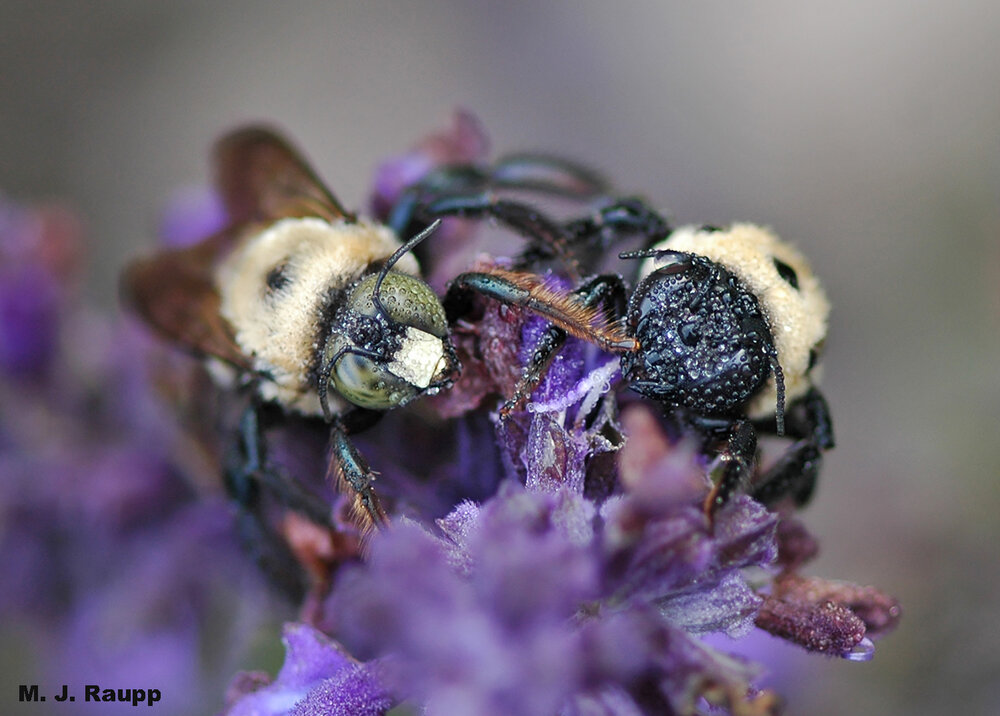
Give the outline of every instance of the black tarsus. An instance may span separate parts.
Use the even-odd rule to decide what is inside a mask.
[[[722,467],[722,473],[704,501],[703,511],[711,518],[715,511],[729,500],[733,493],[748,481],[756,458],[757,436],[752,422],[744,417],[731,422],[725,446],[718,457]]]
[[[563,345],[567,337],[566,331],[555,325],[550,325],[538,341],[531,358],[524,368],[513,395],[500,409],[500,417],[505,417],[518,408],[538,386],[547,368]],[[581,297],[581,303],[588,308],[601,305],[609,322],[620,318],[624,313],[626,298],[626,289],[620,276],[609,274],[595,277],[574,290],[573,294]]]
[[[773,505],[789,495],[797,506],[804,506],[812,496],[822,462],[822,452],[833,448],[835,443],[828,405],[820,392],[812,387],[805,395],[794,401],[787,408],[786,433],[797,440],[775,464],[759,477],[751,491],[753,497],[764,504]],[[769,422],[760,426],[762,430],[772,431],[776,426]]]
[[[235,443],[227,455],[224,468],[224,483],[228,494],[239,508],[238,520],[240,537],[270,580],[295,602],[301,601],[308,588],[308,579],[305,572],[298,564],[288,544],[267,519],[264,495],[268,493],[283,506],[298,512],[319,526],[330,528],[330,508],[319,498],[307,492],[293,480],[268,463],[261,419],[262,406],[254,400],[244,411],[240,419]]]
[[[382,508],[374,487],[376,475],[372,470],[363,456],[348,438],[346,428],[339,420],[335,420],[331,426],[330,443],[330,458],[331,468],[336,467],[336,472],[353,491],[355,496],[355,503],[374,527],[380,527],[388,524],[388,517]]]

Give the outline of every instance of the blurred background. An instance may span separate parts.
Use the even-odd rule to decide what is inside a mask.
[[[221,132],[242,121],[264,119],[286,127],[348,207],[364,207],[375,165],[449,122],[454,107],[470,109],[484,122],[496,153],[536,148],[568,155],[602,169],[623,191],[641,193],[678,223],[747,220],[768,224],[809,254],[834,304],[823,385],[835,418],[839,447],[828,456],[818,495],[804,516],[824,549],[808,572],[878,586],[902,599],[905,614],[899,631],[879,644],[873,663],[853,664],[782,649],[768,679],[788,697],[789,713],[938,714],[957,707],[966,715],[1000,711],[1000,458],[1000,330],[1000,89],[1000,4],[982,0],[916,6],[904,0],[824,3],[772,2],[499,3],[431,2],[175,2],[7,0],[0,11],[0,191],[21,204],[56,200],[78,214],[86,242],[84,300],[104,312],[116,311],[116,276],[126,257],[153,245],[164,202],[180,188],[207,181],[207,147]],[[10,640],[1,659],[14,683],[37,680]],[[5,685],[0,709],[7,711],[12,686]]]

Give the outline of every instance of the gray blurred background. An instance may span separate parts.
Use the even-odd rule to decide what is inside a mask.
[[[479,114],[498,152],[543,147],[600,166],[624,191],[641,192],[680,223],[750,220],[769,224],[811,255],[834,303],[824,385],[836,422],[839,447],[829,455],[818,497],[805,515],[824,548],[811,573],[878,585],[901,598],[906,613],[900,631],[880,643],[873,663],[859,665],[786,651],[770,661],[793,714],[881,714],[1000,713],[1000,481],[1000,390],[998,312],[1000,308],[1000,41],[1000,5],[986,0],[915,6],[909,2],[551,2],[544,3],[382,2],[183,2],[8,0],[0,6],[0,189],[19,200],[61,198],[83,215],[92,245],[89,279],[93,301],[112,307],[117,270],[127,255],[152,244],[163,201],[180,186],[205,181],[207,147],[220,132],[246,119],[266,119],[287,127],[347,206],[361,207],[376,163],[447,123],[456,105]]]

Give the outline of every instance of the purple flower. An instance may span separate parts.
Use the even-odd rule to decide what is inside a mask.
[[[73,289],[79,266],[81,236],[79,224],[69,212],[54,206],[23,207],[8,201],[0,194],[0,374],[15,380],[41,380],[51,369],[56,356],[66,302]]]
[[[518,455],[528,479],[527,488],[508,480],[494,497],[481,504],[463,503],[437,523],[437,532],[413,522],[397,525],[372,539],[370,562],[341,582],[328,609],[332,629],[359,654],[378,655],[385,661],[390,684],[399,698],[423,703],[430,713],[585,713],[599,705],[621,713],[650,713],[666,707],[688,712],[703,699],[719,705],[764,703],[751,694],[750,680],[755,670],[698,642],[695,633],[723,630],[736,635],[750,628],[763,600],[742,576],[745,567],[770,565],[777,555],[776,516],[746,497],[737,498],[717,514],[714,529],[692,502],[664,502],[626,493],[599,505],[584,495],[588,480],[587,458],[621,446],[607,438],[617,427],[608,413],[587,425],[573,410],[515,414],[523,429],[499,433],[509,455]],[[642,481],[690,482],[690,474],[668,460]],[[659,491],[668,494],[690,494],[675,487]],[[659,494],[651,487],[639,495]]]
[[[655,408],[618,394],[618,359],[570,337],[524,404],[501,416],[495,408],[510,399],[547,325],[522,310],[477,297],[451,328],[464,371],[451,390],[386,416],[379,428],[356,438],[382,475],[378,487],[393,517],[389,527],[363,539],[338,509],[351,502],[324,483],[326,429],[295,418],[268,431],[269,458],[323,501],[344,529],[327,530],[274,506],[272,528],[288,542],[291,565],[308,571],[316,585],[298,618],[284,628],[285,662],[276,677],[245,670],[232,680],[223,709],[228,716],[414,713],[565,716],[777,712],[779,697],[756,686],[762,669],[718,641],[766,631],[809,650],[859,661],[872,657],[875,639],[895,628],[900,604],[877,589],[800,574],[819,548],[801,521],[737,494],[709,518],[701,507],[711,484],[697,444],[667,433]],[[0,590],[0,615],[34,625],[28,654],[54,682],[76,677],[161,688],[163,713],[210,712],[221,705],[220,675],[233,673],[260,632],[294,615],[270,602],[236,543],[232,514],[221,499],[220,469],[227,444],[210,420],[205,375],[193,361],[172,355],[130,329],[81,310],[71,299],[79,249],[75,224],[62,215],[0,202],[0,395],[18,397],[0,404],[0,553],[8,574]],[[489,145],[476,119],[460,111],[451,126],[379,168],[371,201],[376,217],[384,219],[408,187],[442,165],[483,162]],[[219,228],[225,219],[216,198],[198,191],[181,196],[166,213],[165,242],[182,246]],[[437,288],[467,266],[464,248],[475,224],[451,219],[423,249]],[[548,284],[567,290],[567,282],[549,274]]]
[[[895,602],[874,590],[798,577],[795,571],[815,553],[815,542],[798,522],[770,511],[744,494],[734,497],[708,521],[700,506],[709,487],[703,460],[688,443],[671,444],[647,408],[632,407],[618,424],[601,361],[574,361],[555,373],[523,409],[498,422],[497,436],[511,476],[494,496],[480,503],[463,502],[434,524],[406,519],[372,537],[370,559],[343,576],[326,608],[326,627],[356,654],[380,659],[388,687],[399,701],[420,704],[429,713],[620,714],[695,713],[708,706],[740,713],[775,713],[780,705],[776,695],[754,687],[760,668],[701,640],[703,634],[745,635],[757,626],[809,649],[857,660],[871,656],[871,637],[892,628],[899,613]],[[618,487],[609,497],[604,484],[609,468]],[[489,341],[489,329],[479,325],[476,341]],[[519,335],[523,346],[537,331],[525,328]],[[601,458],[617,455],[621,480],[615,480],[616,465]]]
[[[385,652],[390,683],[401,697],[425,704],[429,713],[524,714],[552,714],[581,680],[581,663],[572,656],[581,651],[581,634],[567,624],[580,603],[597,595],[598,575],[587,553],[589,545],[575,543],[559,524],[576,522],[584,503],[563,504],[554,496],[538,496],[508,488],[481,508],[473,530],[456,532],[463,542],[447,545],[415,524],[402,524],[373,541],[371,561],[365,571],[356,571],[336,594],[334,611],[346,641],[363,652]],[[466,575],[452,569],[453,552],[470,568]]]
[[[228,218],[220,197],[215,191],[203,186],[189,186],[177,190],[170,198],[161,216],[158,234],[161,242],[166,246],[181,247],[193,244],[225,228]]]
[[[42,266],[28,265],[15,268],[6,265],[0,272],[0,366],[0,370],[8,374],[26,376],[43,372],[48,368],[58,340],[60,290],[52,276]]]
[[[592,501],[568,489],[529,491],[508,481],[494,498],[479,506],[465,503],[440,522],[437,536],[414,523],[400,524],[373,539],[370,563],[352,572],[336,591],[329,612],[336,615],[335,631],[359,653],[382,655],[393,690],[401,698],[425,704],[428,713],[526,714],[583,713],[608,700],[618,704],[611,713],[646,712],[667,704],[683,713],[704,698],[718,704],[751,703],[748,682],[755,670],[698,642],[687,624],[694,618],[727,626],[745,621],[748,606],[731,596],[739,579],[735,566],[756,553],[747,539],[738,554],[728,550],[735,532],[760,534],[760,525],[746,515],[727,517],[730,536],[705,550],[708,561],[732,564],[733,570],[710,585],[699,584],[699,572],[676,570],[673,582],[660,581],[649,597],[622,588],[634,578],[635,570],[614,568],[620,555],[606,548],[607,533],[618,527],[603,524]],[[698,595],[712,605],[679,604]],[[727,687],[717,693],[705,687],[708,680]]]
[[[192,361],[170,355],[146,337],[79,302],[75,285],[84,242],[77,220],[60,207],[24,207],[4,201],[0,203],[0,435],[0,559],[7,569],[0,585],[0,615],[5,638],[18,639],[29,681],[68,684],[101,683],[118,688],[158,688],[163,696],[157,708],[165,714],[209,712],[221,702],[221,686],[245,656],[253,633],[284,617],[264,600],[265,586],[237,546],[230,507],[221,499],[216,446],[179,427],[172,408],[186,405],[181,397],[192,384]],[[67,714],[94,710],[80,698],[63,706]],[[156,395],[158,387],[174,399],[170,408]]]
[[[320,632],[304,624],[288,624],[284,630],[283,640],[286,650],[285,662],[273,683],[266,683],[267,677],[246,673],[238,675],[230,689],[225,716],[379,716],[389,710],[394,702],[380,683],[378,664],[362,664],[351,657],[337,644]]]
[[[787,573],[777,579],[756,620],[757,625],[766,631],[798,644],[811,651],[835,654],[854,661],[870,660],[874,653],[873,640],[894,630],[902,613],[898,601],[874,588]]]
[[[405,190],[422,179],[430,171],[443,165],[473,163],[483,160],[489,152],[489,141],[478,119],[470,112],[459,109],[454,112],[451,125],[447,130],[431,133],[420,140],[412,150],[383,162],[376,171],[370,205],[372,215],[384,221]]]
[[[454,165],[481,165],[489,153],[489,141],[478,119],[470,112],[459,109],[453,113],[451,124],[446,130],[430,133],[422,138],[412,149],[382,163],[376,171],[369,203],[372,216],[379,221],[387,221],[408,188],[419,182],[435,170]],[[469,265],[476,244],[471,240],[477,230],[476,222],[454,217],[444,219],[425,248],[422,265],[424,279],[438,292],[443,292],[446,284]]]

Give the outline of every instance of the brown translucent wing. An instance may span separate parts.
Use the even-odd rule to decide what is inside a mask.
[[[280,218],[314,216],[328,220],[343,219],[354,221],[355,217],[346,211],[297,151],[274,130],[261,126],[250,126],[233,131],[220,139],[215,148],[215,164],[217,185],[230,218],[234,224],[269,223]]]
[[[136,260],[127,267],[122,277],[121,290],[123,303],[141,318],[155,331],[170,342],[199,354],[217,357],[243,370],[251,370],[249,361],[236,344],[230,328],[220,314],[220,298],[214,284],[214,273],[220,254],[230,248],[234,239],[229,231],[216,234],[194,246],[164,251],[150,257]]]

